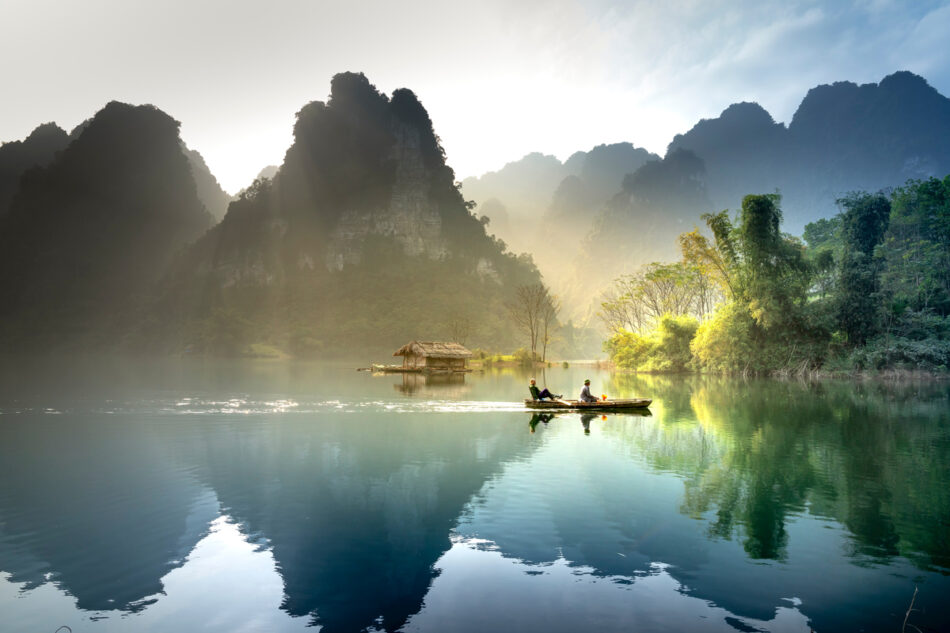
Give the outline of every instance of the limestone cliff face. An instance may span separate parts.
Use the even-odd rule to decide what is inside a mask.
[[[177,346],[235,354],[246,343],[264,340],[293,354],[312,355],[332,350],[346,352],[376,346],[384,348],[409,339],[448,340],[456,335],[453,324],[471,323],[471,335],[501,346],[513,336],[505,316],[505,302],[516,286],[537,283],[540,277],[530,257],[510,254],[501,241],[489,236],[460,191],[428,113],[412,90],[401,88],[383,95],[360,73],[341,73],[332,78],[329,99],[305,104],[296,114],[294,140],[275,174],[255,181],[230,204],[223,220],[183,254],[173,272],[164,281],[157,309],[167,332],[151,336],[176,338]]]
[[[388,204],[377,208],[349,209],[343,212],[331,234],[325,258],[326,267],[330,270],[342,270],[345,266],[361,262],[366,236],[375,235],[393,238],[401,244],[406,255],[425,256],[431,259],[439,259],[447,253],[447,246],[442,234],[442,219],[438,208],[430,196],[432,175],[425,165],[419,129],[394,118],[392,134],[395,140],[389,157],[395,164],[395,180]]]
[[[307,103],[297,114],[293,142],[275,176],[257,181],[232,202],[222,222],[206,234],[181,261],[177,272],[223,292],[264,290],[295,296],[321,288],[330,288],[343,276],[351,283],[365,274],[367,286],[382,275],[405,276],[385,285],[390,290],[417,277],[431,278],[437,271],[455,284],[460,276],[496,287],[508,283],[513,272],[531,279],[530,263],[516,261],[501,245],[486,234],[484,224],[474,217],[458,189],[429,115],[413,92],[400,88],[389,97],[379,92],[362,74],[344,73],[333,77],[329,101]]]
[[[29,168],[46,166],[53,160],[56,154],[66,148],[69,142],[69,138],[66,132],[53,123],[47,123],[36,128],[25,140],[9,142],[0,144],[0,218],[6,213],[19,186],[21,177]]]

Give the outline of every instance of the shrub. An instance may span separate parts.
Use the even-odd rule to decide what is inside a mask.
[[[931,338],[917,341],[904,338],[894,338],[878,337],[852,353],[849,359],[851,367],[861,370],[909,369],[947,371],[950,366],[950,341]]]
[[[534,356],[530,351],[524,348],[520,348],[514,352],[514,358],[521,367],[534,367]]]
[[[748,369],[753,358],[753,348],[752,344],[754,323],[748,311],[734,301],[720,306],[715,313],[713,318],[699,326],[690,346],[691,351],[700,366],[713,371],[739,371]]]
[[[674,317],[668,314],[661,317],[655,330],[646,337],[626,330],[621,330],[605,342],[604,347],[615,364],[623,368],[657,373],[680,372],[687,370],[690,365],[692,358],[690,343],[700,324],[695,318],[686,315]]]

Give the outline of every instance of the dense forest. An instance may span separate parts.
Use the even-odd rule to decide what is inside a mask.
[[[613,334],[604,345],[615,364],[633,370],[669,372],[692,370],[752,373],[776,372],[803,373],[818,370],[868,370],[903,368],[945,371],[950,367],[950,176],[943,179],[912,180],[888,194],[856,192],[839,199],[840,214],[806,225],[804,241],[781,232],[781,198],[778,194],[745,195],[739,213],[704,214],[708,234],[697,229],[678,236],[683,259],[671,264],[653,264],[617,280],[599,312]]]

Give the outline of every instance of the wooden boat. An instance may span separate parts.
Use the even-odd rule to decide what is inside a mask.
[[[373,372],[390,373],[422,373],[422,367],[405,367],[401,365],[394,365],[372,364],[371,367]]]
[[[525,406],[532,409],[573,410],[585,410],[612,411],[628,409],[645,409],[652,403],[652,399],[640,398],[634,399],[602,400],[595,402],[585,402],[576,400],[544,401],[529,399],[524,400]]]
[[[459,374],[472,372],[471,368],[450,368],[434,367],[412,366],[408,367],[400,365],[393,365],[371,364],[371,371],[378,373],[408,373],[431,374]]]

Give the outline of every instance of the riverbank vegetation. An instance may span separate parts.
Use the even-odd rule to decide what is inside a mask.
[[[950,176],[910,182],[890,193],[852,193],[839,200],[840,214],[807,225],[802,239],[781,232],[781,200],[779,194],[747,195],[735,216],[726,211],[702,216],[708,232],[697,230],[679,236],[682,260],[673,264],[653,264],[617,280],[601,304],[600,316],[611,333],[603,347],[617,366],[640,371],[668,372],[692,370],[747,373],[792,373],[903,369],[945,372],[950,365]]]

